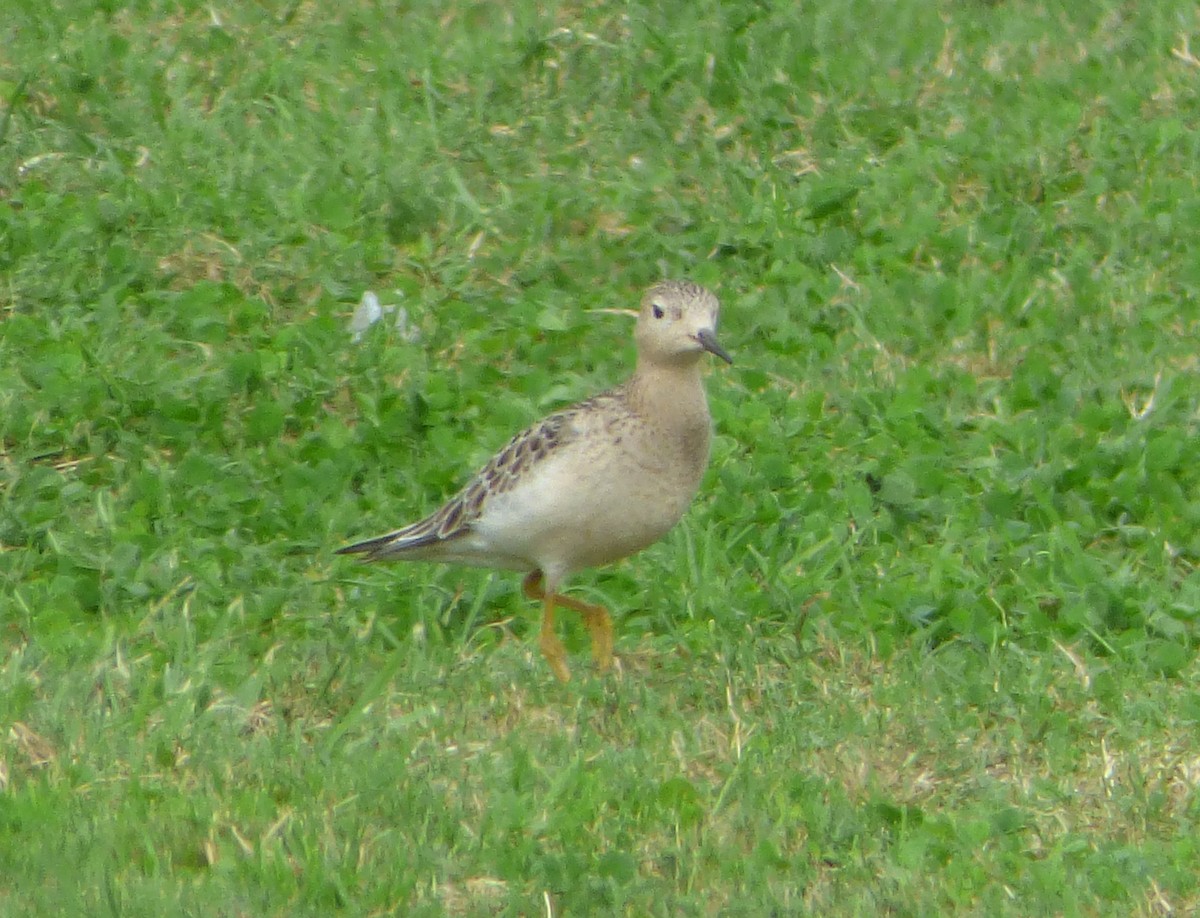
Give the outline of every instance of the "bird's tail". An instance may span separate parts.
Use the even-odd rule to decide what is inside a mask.
[[[423,548],[442,541],[435,528],[431,529],[428,519],[390,533],[352,544],[336,550],[335,554],[363,554],[365,561],[377,561],[400,556],[412,550]]]

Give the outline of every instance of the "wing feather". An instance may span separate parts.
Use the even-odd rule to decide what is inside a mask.
[[[584,411],[592,411],[619,397],[618,390],[611,390],[550,415],[516,435],[443,506],[424,519],[392,532],[338,549],[336,554],[363,554],[368,561],[382,560],[459,538],[469,533],[491,497],[509,491],[538,464],[577,437],[576,415]]]

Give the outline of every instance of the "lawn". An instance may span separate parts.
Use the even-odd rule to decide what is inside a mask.
[[[1195,2],[953,2],[377,3],[7,0],[0,16],[0,907],[2,915],[1185,915],[1200,911],[1200,361],[1200,58]],[[520,596],[520,575],[426,565],[364,566],[332,552],[429,512],[526,422],[623,379],[634,359],[627,308],[660,277],[692,277],[722,296],[721,340],[737,361],[705,374],[717,430],[710,471],[684,523],[643,555],[574,579],[574,594],[614,610],[619,667],[603,677],[589,668],[586,628],[562,617],[576,679],[559,685],[537,652],[537,607]],[[391,311],[356,337],[349,322],[368,290]]]

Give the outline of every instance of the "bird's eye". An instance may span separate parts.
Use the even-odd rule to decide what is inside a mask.
[[[663,310],[658,304],[654,304],[652,308],[652,313],[655,319],[659,319],[663,318],[664,314]]]

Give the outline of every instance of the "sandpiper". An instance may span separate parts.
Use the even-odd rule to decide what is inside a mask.
[[[600,672],[610,668],[613,658],[612,623],[606,608],[559,593],[565,579],[574,572],[619,560],[656,542],[676,524],[693,500],[708,462],[712,425],[698,364],[705,351],[733,363],[715,336],[720,302],[708,289],[688,281],[665,281],[650,288],[643,297],[636,324],[637,368],[622,385],[552,414],[512,438],[454,497],[427,518],[384,535],[341,548],[339,554],[361,553],[367,561],[410,560],[443,562],[524,571],[523,594],[544,604],[539,645],[554,674],[564,682],[570,678],[566,652],[554,629],[554,610],[559,606],[581,613],[591,635],[594,660]]]

